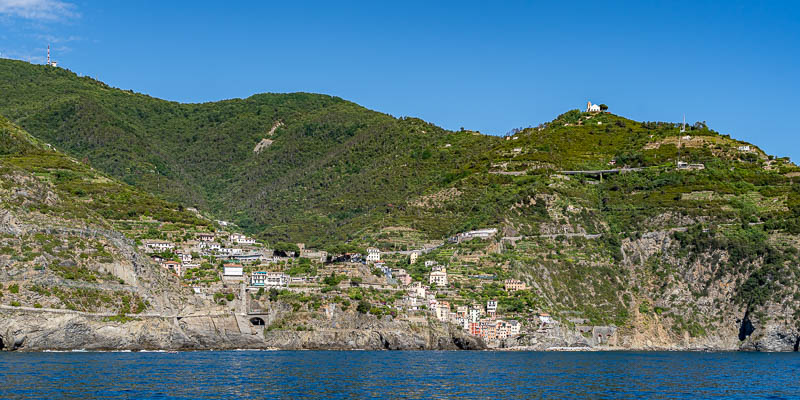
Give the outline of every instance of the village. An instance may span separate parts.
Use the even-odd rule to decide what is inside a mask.
[[[329,253],[323,250],[307,248],[302,242],[274,250],[248,236],[224,231],[195,233],[191,239],[178,243],[167,240],[143,240],[140,247],[150,255],[152,260],[176,275],[193,290],[194,294],[221,304],[241,299],[240,311],[246,314],[259,315],[262,306],[257,300],[264,291],[298,293],[304,295],[315,295],[332,302],[343,294],[353,300],[360,300],[359,311],[395,315],[427,316],[458,327],[471,335],[482,338],[486,343],[495,343],[524,334],[545,333],[560,323],[545,312],[524,307],[504,312],[497,298],[482,300],[470,294],[475,293],[475,285],[494,288],[510,298],[530,296],[530,288],[523,281],[516,279],[495,280],[496,276],[489,274],[466,275],[464,271],[451,271],[447,263],[435,260],[437,255],[448,254],[444,247],[472,241],[491,243],[498,230],[493,228],[465,232],[449,238],[445,242],[421,250],[383,251],[375,247],[369,247],[360,252]],[[360,304],[370,302],[366,308]]]

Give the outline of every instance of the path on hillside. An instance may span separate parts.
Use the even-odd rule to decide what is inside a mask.
[[[610,174],[631,172],[635,172],[643,170],[640,166],[635,168],[621,168],[617,169],[597,170],[585,170],[563,171],[557,171],[557,173],[567,175],[595,175]]]
[[[21,306],[18,307],[6,305],[0,305],[0,310],[19,311],[42,313],[52,313],[68,315],[77,315],[91,317],[116,317],[121,315],[117,313],[98,313],[64,309],[44,308],[27,307]],[[175,314],[149,313],[133,314],[124,314],[125,317],[134,318],[161,318],[166,319],[177,318],[200,317],[223,317],[235,314],[229,311],[225,313],[190,314],[183,315]]]

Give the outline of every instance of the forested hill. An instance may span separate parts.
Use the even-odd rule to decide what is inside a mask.
[[[440,239],[455,232],[490,226],[501,228],[505,234],[633,232],[703,221],[720,223],[796,221],[800,198],[791,178],[798,168],[784,159],[774,160],[757,148],[696,124],[681,133],[677,124],[636,122],[609,113],[591,114],[572,110],[537,128],[526,129],[506,139],[468,131],[452,132],[414,118],[393,118],[335,97],[304,93],[255,95],[249,98],[199,104],[180,104],[110,87],[101,82],[62,69],[0,59],[0,113],[41,140],[125,182],[184,205],[199,207],[266,239],[288,239],[316,244],[353,240],[368,242],[380,241],[388,227],[410,228],[423,239]],[[632,173],[599,175],[567,175],[561,171],[612,169],[621,167],[637,168]],[[704,166],[677,169],[677,161]]]

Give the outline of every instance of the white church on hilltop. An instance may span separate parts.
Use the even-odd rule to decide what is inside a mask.
[[[587,105],[586,112],[600,112],[601,110],[599,105],[595,104],[593,104],[589,101],[587,101]]]

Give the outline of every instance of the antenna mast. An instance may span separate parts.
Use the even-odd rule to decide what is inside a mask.
[[[50,46],[48,43],[47,50],[47,65],[49,66],[51,62],[50,61]]]
[[[676,165],[680,163],[681,159],[680,157],[681,153],[682,138],[682,134],[685,133],[685,115],[684,113],[683,122],[680,128],[679,133],[677,151],[676,161]]]

